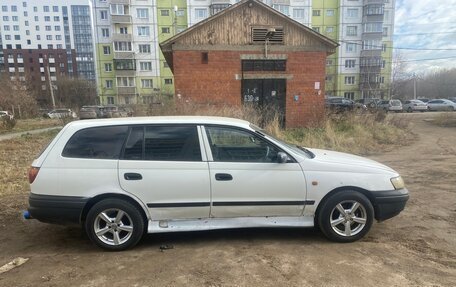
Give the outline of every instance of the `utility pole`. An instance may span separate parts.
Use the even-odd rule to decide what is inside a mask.
[[[47,71],[49,84],[51,97],[53,106],[53,109],[55,109],[55,100],[54,96],[53,87],[50,74],[49,62],[47,65]]]
[[[416,88],[416,74],[414,74],[414,99],[417,99]]]

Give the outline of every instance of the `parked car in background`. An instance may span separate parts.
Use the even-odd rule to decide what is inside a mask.
[[[402,104],[400,100],[395,99],[393,100],[384,100],[379,103],[377,107],[379,109],[381,109],[388,112],[392,111],[393,112],[402,112],[403,110]]]
[[[50,111],[47,115],[48,117],[52,119],[65,118],[77,118],[77,114],[70,109],[67,109],[63,108],[61,109],[57,109]]]
[[[431,99],[423,98],[419,98],[421,99],[417,99],[425,103],[429,102]]]
[[[83,225],[90,239],[97,245],[107,250],[124,250],[134,246],[145,233],[154,233],[235,228],[276,227],[319,227],[327,238],[339,242],[353,242],[365,236],[375,220],[382,221],[398,215],[405,207],[409,194],[400,175],[392,169],[375,161],[358,156],[332,151],[306,148],[286,143],[269,135],[263,130],[243,120],[214,117],[158,117],[76,121],[67,124],[32,164],[28,177],[31,189],[28,212],[23,213],[25,218],[34,218],[44,222]],[[54,232],[65,232],[63,228]]]
[[[79,119],[83,120],[84,119],[94,119],[98,118],[98,113],[97,115],[98,109],[96,106],[84,106],[80,109],[79,114]]]
[[[432,100],[427,103],[429,112],[430,111],[455,111],[456,109],[456,103],[453,102],[447,99],[435,99],[433,100]]]
[[[326,108],[330,111],[335,112],[356,111],[363,111],[367,109],[367,108],[364,104],[358,103],[355,102],[349,99],[347,99],[343,97],[327,97],[325,100]]]
[[[8,119],[12,120],[14,119],[14,115],[8,111],[0,111],[0,118],[10,118]]]
[[[422,112],[427,111],[428,108],[426,103],[423,102],[419,100],[406,100],[403,105],[403,110],[407,112],[421,111]]]
[[[452,97],[448,98],[449,100],[455,103],[456,103],[456,97]]]
[[[375,109],[377,108],[379,104],[382,100],[378,98],[362,98],[364,99],[359,99],[354,102],[365,105],[367,108],[371,109]]]

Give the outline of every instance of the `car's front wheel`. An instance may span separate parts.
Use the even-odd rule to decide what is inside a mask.
[[[357,191],[345,190],[332,195],[323,202],[318,215],[318,224],[321,230],[330,240],[340,242],[353,242],[363,237],[370,229],[372,225],[374,217],[374,210],[372,205],[368,198]]]
[[[138,243],[142,236],[144,231],[144,221],[140,211],[133,205],[127,201],[116,199],[105,199],[95,204],[90,210],[87,215],[85,225],[86,231],[92,242],[104,249],[115,251],[121,251],[132,247]]]

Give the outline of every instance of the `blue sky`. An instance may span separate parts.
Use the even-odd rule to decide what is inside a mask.
[[[401,53],[403,57],[407,61],[407,72],[421,74],[445,68],[456,68],[456,0],[397,0],[396,5],[394,42],[393,46],[397,48],[432,49],[449,49],[447,50],[418,50],[396,49],[393,51]],[[445,58],[448,57],[454,57],[454,58],[431,61],[412,61],[423,59]]]

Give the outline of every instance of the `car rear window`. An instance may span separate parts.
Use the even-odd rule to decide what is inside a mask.
[[[202,160],[198,134],[196,126],[147,126],[145,127],[133,127],[125,146],[123,159],[128,160],[142,160],[165,161],[200,161]]]
[[[97,127],[84,129],[77,132],[73,135],[67,143],[62,153],[62,156],[72,158],[101,159],[118,159],[129,128],[126,126],[110,126],[108,127]]]

